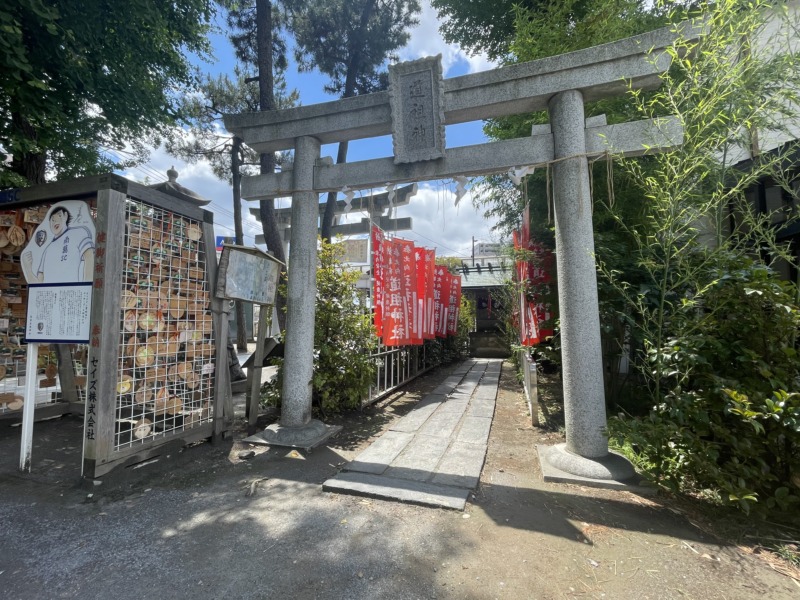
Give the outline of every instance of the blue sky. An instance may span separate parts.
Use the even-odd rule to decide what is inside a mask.
[[[397,234],[412,240],[418,245],[435,248],[439,256],[469,256],[473,237],[482,241],[496,241],[490,231],[491,223],[486,221],[481,214],[473,209],[470,194],[462,199],[458,206],[454,207],[453,182],[420,182],[418,193],[408,206],[397,208],[397,217],[412,217],[413,230]],[[129,177],[139,180],[147,178],[153,183],[166,180],[166,170],[173,165],[180,174],[178,182],[212,201],[208,208],[214,212],[215,227],[218,235],[233,235],[232,224],[231,190],[229,185],[216,179],[205,163],[189,164],[171,157],[161,149],[154,149],[149,164],[125,173]],[[400,60],[412,60],[441,53],[446,78],[494,68],[484,57],[469,57],[457,47],[445,44],[439,35],[437,19],[427,0],[422,0],[423,12],[418,26],[412,31],[409,44],[399,52]],[[302,105],[308,105],[338,99],[322,91],[327,78],[318,72],[300,73],[290,64],[287,79],[288,86],[299,91]],[[353,161],[392,156],[391,137],[386,137],[351,142],[347,161]],[[225,35],[222,31],[213,37],[215,60],[212,64],[199,64],[206,73],[232,73],[235,58]],[[480,121],[446,127],[446,147],[452,147],[479,143],[485,140]],[[254,245],[254,236],[260,232],[260,225],[250,217],[244,227],[246,244]],[[336,157],[336,146],[324,146],[321,154]],[[276,199],[277,207],[290,207],[290,199]],[[243,213],[248,213],[252,203],[243,202]],[[353,215],[357,221],[361,215]]]

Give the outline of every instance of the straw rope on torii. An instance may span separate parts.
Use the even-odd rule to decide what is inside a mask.
[[[585,119],[584,102],[625,94],[631,89],[655,89],[671,61],[667,48],[679,36],[697,38],[701,29],[686,24],[678,30],[664,29],[581,51],[444,80],[427,58],[390,67],[390,91],[279,111],[226,116],[225,126],[259,153],[295,148],[294,171],[244,178],[241,195],[249,201],[293,194],[283,403],[280,423],[263,432],[266,443],[312,447],[327,437],[327,427],[311,418],[311,376],[313,369],[314,301],[318,194],[330,190],[371,188],[393,183],[447,179],[498,172],[525,165],[552,165],[566,432],[566,444],[542,450],[542,465],[557,468],[551,479],[593,479],[607,482],[628,478],[635,472],[627,461],[608,452],[597,293],[588,158],[610,153],[627,156],[661,151],[681,143],[682,129],[675,119],[606,125],[602,118]],[[549,111],[550,125],[535,126],[530,137],[445,149],[442,131],[445,125],[539,111]],[[320,145],[390,134],[394,135],[396,156],[342,164],[319,158]],[[415,156],[415,144],[430,137],[432,146],[423,146]]]

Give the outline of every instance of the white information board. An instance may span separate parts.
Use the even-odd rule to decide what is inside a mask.
[[[92,282],[79,283],[47,284],[28,284],[28,307],[26,329],[26,342],[49,343],[88,343],[90,338],[90,323]]]

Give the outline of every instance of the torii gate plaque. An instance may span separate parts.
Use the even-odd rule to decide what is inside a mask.
[[[566,444],[539,450],[544,472],[549,480],[596,482],[608,485],[631,478],[635,471],[625,459],[608,451],[598,308],[588,158],[609,153],[631,156],[673,147],[681,142],[683,132],[675,120],[644,121],[614,125],[586,126],[584,102],[626,93],[630,89],[653,89],[661,83],[659,75],[669,67],[670,57],[664,50],[679,35],[672,29],[663,29],[589,49],[443,81],[443,125],[548,109],[550,116],[550,132],[537,129],[531,137],[444,150],[439,157],[425,149],[415,157],[414,144],[429,134],[404,124],[401,156],[334,165],[318,159],[320,144],[386,135],[396,128],[391,117],[400,96],[405,119],[413,105],[411,86],[422,62],[395,66],[401,89],[280,111],[227,116],[225,126],[259,153],[295,148],[293,172],[243,178],[242,197],[251,200],[292,194],[292,220],[283,401],[280,424],[264,432],[265,442],[280,445],[311,445],[325,433],[325,425],[311,419],[311,379],[313,356],[317,194],[347,187],[355,189],[398,183],[504,171],[514,167],[553,163],[555,221],[566,431]],[[700,29],[685,24],[682,36],[699,37]],[[433,105],[420,107],[420,114],[427,117],[439,111]],[[415,124],[424,128],[424,118]]]

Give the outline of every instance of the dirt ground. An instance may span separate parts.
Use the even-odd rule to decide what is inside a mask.
[[[657,495],[644,497],[627,492],[542,483],[535,445],[562,441],[557,429],[532,428],[520,387],[505,364],[481,483],[463,513],[321,492],[321,485],[450,372],[444,367],[418,380],[404,392],[360,413],[326,419],[345,428],[328,446],[306,453],[257,447],[253,459],[238,458],[250,446],[241,442],[246,432],[241,421],[233,441],[195,445],[142,467],[113,473],[91,489],[79,482],[81,420],[70,417],[35,424],[34,473],[25,476],[16,471],[20,430],[0,423],[0,584],[2,598],[215,598],[348,599],[397,598],[531,599],[592,598],[627,599],[778,599],[800,597],[800,584],[792,567],[744,542],[751,531],[716,521],[696,505]]]

